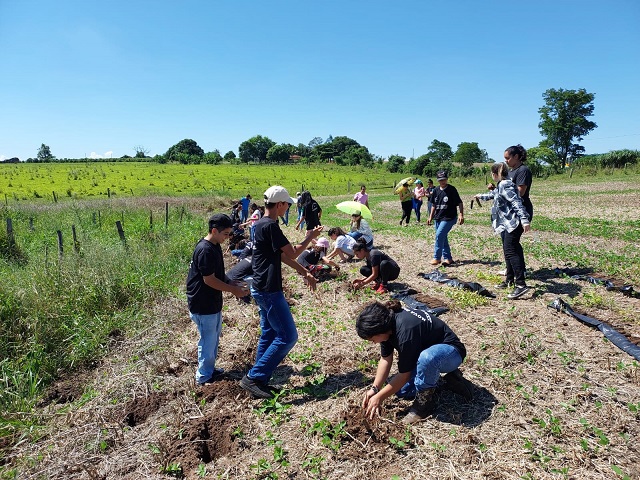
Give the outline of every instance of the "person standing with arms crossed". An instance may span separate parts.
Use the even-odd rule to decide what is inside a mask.
[[[434,250],[434,258],[430,261],[431,265],[438,265],[442,262],[443,266],[450,266],[453,262],[452,256],[448,240],[448,233],[457,222],[461,226],[464,222],[463,203],[456,188],[452,185],[448,185],[448,175],[446,171],[442,170],[437,173],[437,180],[440,186],[435,189],[432,198],[432,208],[430,212],[427,224],[431,225],[434,219],[436,231]],[[458,218],[456,210],[459,208],[460,213]]]
[[[186,291],[190,317],[197,327],[200,338],[198,344],[198,367],[195,378],[198,385],[203,385],[211,382],[225,371],[214,367],[216,360],[222,324],[221,312],[223,303],[222,291],[230,292],[239,298],[248,295],[249,289],[245,286],[232,285],[225,282],[225,271],[222,250],[220,244],[229,238],[233,224],[231,218],[224,214],[214,214],[208,221],[209,232],[196,246],[190,263],[186,286]]]
[[[283,292],[281,266],[282,262],[293,268],[304,278],[311,290],[315,290],[316,278],[295,260],[302,253],[313,239],[319,236],[324,227],[320,226],[307,231],[305,238],[299,245],[293,246],[284,235],[276,220],[294,203],[287,190],[281,186],[271,186],[264,194],[266,213],[256,224],[252,259],[253,279],[251,286],[251,293],[259,308],[261,334],[258,343],[255,363],[240,382],[240,386],[257,398],[270,398],[274,396],[272,390],[268,385],[274,371],[297,342],[298,334],[290,309]]]

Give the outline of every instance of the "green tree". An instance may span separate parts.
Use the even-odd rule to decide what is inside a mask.
[[[453,157],[453,153],[452,149],[450,145],[444,142],[434,139],[431,144],[428,148],[427,153],[430,157],[432,162],[438,166],[448,164],[450,163]]]
[[[367,148],[362,146],[355,146],[351,145],[342,155],[336,156],[336,163],[340,165],[347,165],[351,166],[360,165],[367,167],[371,167],[373,164],[373,158]]]
[[[135,154],[135,158],[147,158],[147,156],[149,152],[149,150],[145,149],[143,145],[139,145],[134,147]]]
[[[474,163],[482,163],[484,159],[483,153],[479,147],[477,142],[461,142],[458,146],[452,160],[457,163],[461,164],[463,168],[463,175],[470,173]]]
[[[564,168],[568,160],[581,156],[585,149],[577,143],[582,140],[584,136],[597,127],[596,123],[586,119],[593,115],[595,94],[589,93],[584,89],[575,90],[549,89],[543,93],[544,105],[539,110],[542,119],[539,124],[540,132],[546,139],[547,145],[555,152],[554,166],[558,169]]]
[[[55,159],[55,156],[52,155],[51,151],[49,146],[48,146],[43,143],[39,149],[37,153],[37,157],[36,157],[39,162],[48,162]]]
[[[410,161],[407,167],[409,172],[414,175],[420,176],[421,175],[425,175],[425,171],[426,167],[432,164],[432,156],[429,154],[424,154]],[[432,173],[427,173],[428,176]]]
[[[261,163],[265,163],[267,160],[267,154],[270,148],[277,144],[266,136],[257,135],[241,143],[239,147],[239,156],[242,161],[246,163],[250,162]]]
[[[294,146],[286,144],[279,144],[271,147],[268,151],[266,156],[266,160],[270,163],[287,163],[290,161],[290,157],[295,148]]]
[[[230,162],[237,158],[235,153],[232,151],[229,151],[226,153],[225,154],[223,158],[225,162],[226,161]]]
[[[185,155],[190,156],[203,157],[205,152],[193,139],[184,139],[169,148],[165,154],[166,158],[171,161],[180,161],[180,163],[194,163],[192,162],[185,162]],[[179,159],[179,154],[182,154]]]
[[[222,157],[218,149],[213,150],[215,151],[205,153],[203,157],[203,163],[210,164],[214,164],[216,165],[221,163],[222,161]]]
[[[324,142],[322,138],[320,137],[315,137],[308,143],[308,147],[309,147],[312,149],[318,145],[322,144]]]
[[[391,173],[404,172],[406,157],[398,155],[393,155],[389,157],[387,164],[387,168]]]

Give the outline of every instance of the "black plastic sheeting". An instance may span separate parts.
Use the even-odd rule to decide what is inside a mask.
[[[585,281],[597,285],[603,285],[607,291],[617,291],[626,296],[640,298],[640,293],[634,290],[633,286],[629,285],[617,286],[609,280],[598,278],[583,274],[572,274],[571,269],[561,269],[557,268],[553,271],[558,275],[564,274],[573,279]]]
[[[609,325],[601,321],[588,316],[577,313],[572,310],[571,306],[559,298],[558,298],[547,306],[558,311],[566,313],[580,321],[592,327],[599,329],[605,336],[610,341],[619,348],[631,356],[640,361],[640,346],[634,344],[625,336],[617,331]]]
[[[478,293],[480,295],[490,298],[496,298],[495,294],[491,292],[481,285],[475,282],[463,282],[454,278],[450,278],[445,274],[437,270],[430,273],[419,273],[418,276],[435,282]]]
[[[414,290],[412,294],[407,291],[403,291],[392,294],[391,298],[398,300],[405,304],[411,308],[418,309],[426,312],[432,315],[437,316],[449,310],[449,308],[443,306],[434,308],[430,307],[424,303],[417,300],[412,296],[417,292]]]

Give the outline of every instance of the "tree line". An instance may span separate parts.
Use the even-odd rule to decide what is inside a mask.
[[[367,147],[346,136],[315,137],[306,144],[277,143],[266,136],[256,135],[241,143],[237,155],[231,150],[222,155],[218,149],[206,153],[193,139],[184,139],[169,148],[164,154],[151,157],[143,146],[134,147],[135,153],[133,157],[126,155],[120,158],[98,159],[62,159],[66,162],[123,161],[147,161],[161,163],[173,162],[183,164],[218,164],[223,163],[283,164],[292,162],[313,163],[335,163],[339,165],[373,168],[376,164],[385,167],[392,173],[409,173],[414,175],[433,176],[439,169],[447,169],[457,175],[465,176],[487,172],[488,168],[477,165],[495,162],[476,142],[461,142],[454,151],[450,145],[437,139],[433,140],[425,153],[413,158],[395,155],[385,158],[371,153]],[[574,90],[550,89],[543,93],[544,104],[538,111],[540,115],[539,130],[544,139],[536,146],[527,148],[530,167],[537,175],[543,170],[561,171],[568,165],[612,166],[617,167],[639,163],[640,152],[631,150],[625,150],[596,155],[585,156],[585,149],[578,143],[598,125],[587,118],[593,116],[595,95],[583,89]],[[48,162],[57,161],[46,144],[42,144],[35,158],[29,158],[26,162]]]

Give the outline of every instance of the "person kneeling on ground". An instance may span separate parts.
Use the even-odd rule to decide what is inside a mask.
[[[365,411],[365,417],[373,418],[375,414],[379,415],[382,402],[395,393],[402,398],[410,398],[415,396],[410,412],[403,418],[402,423],[415,423],[429,416],[435,408],[434,394],[441,373],[445,373],[445,387],[469,400],[474,396],[471,383],[463,377],[458,368],[466,356],[466,350],[464,345],[446,323],[439,318],[424,311],[403,306],[395,300],[385,305],[379,302],[374,302],[365,306],[356,320],[356,331],[360,338],[379,344],[381,355],[373,384],[363,397],[362,407]],[[398,373],[387,384],[394,357],[394,349],[398,351]]]
[[[356,243],[355,239],[348,235],[339,227],[334,227],[328,230],[329,237],[334,241],[334,250],[326,256],[326,259],[333,259],[336,255],[340,257],[342,263],[350,261],[354,255],[353,247]]]
[[[360,238],[352,248],[357,259],[366,259],[366,265],[360,268],[360,273],[367,278],[361,279],[357,279],[352,282],[353,288],[357,290],[362,288],[369,283],[374,282],[371,287],[376,293],[381,294],[388,292],[388,282],[397,279],[400,272],[400,268],[396,262],[385,253],[377,249],[368,249],[365,238]]]
[[[336,271],[340,270],[339,266],[334,262],[326,258],[326,253],[329,246],[329,241],[325,238],[320,238],[315,241],[312,248],[304,250],[297,259],[297,262],[316,276],[321,270],[326,270],[330,271],[332,266]]]

